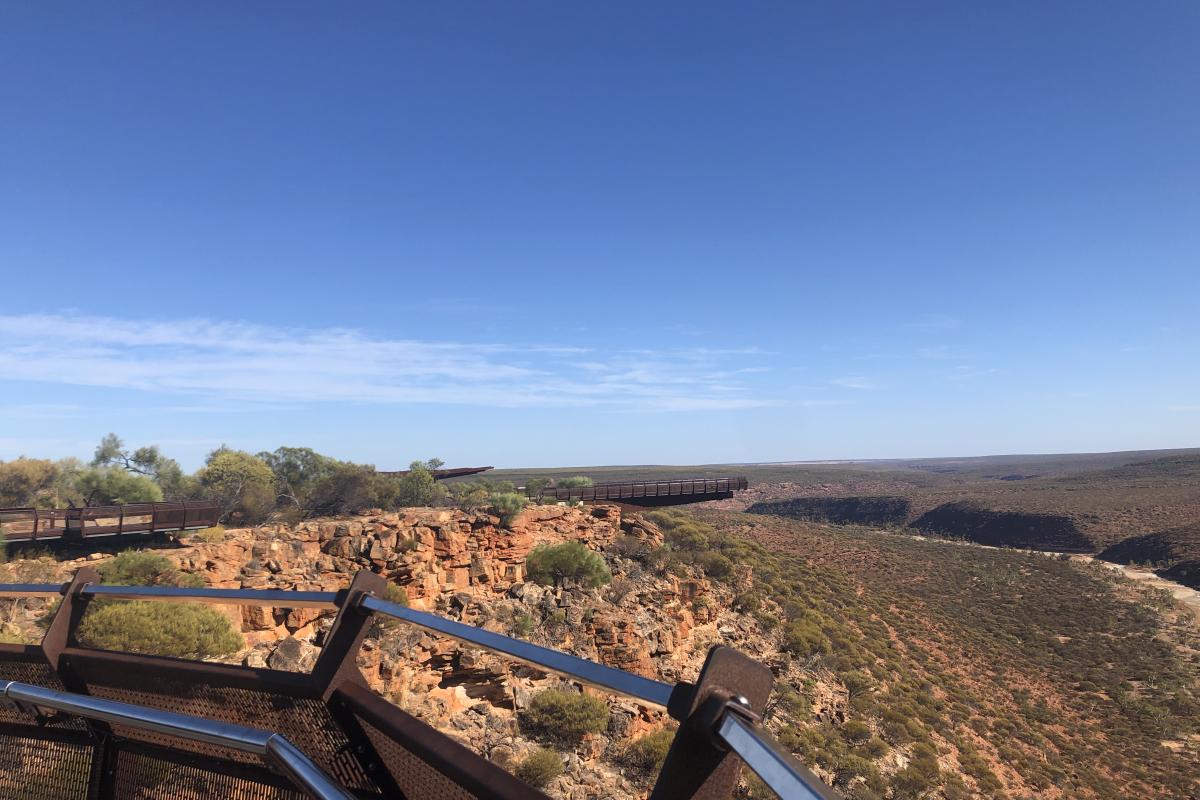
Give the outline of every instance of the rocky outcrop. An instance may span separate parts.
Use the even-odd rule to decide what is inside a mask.
[[[1010,511],[998,511],[967,502],[953,502],[941,505],[925,513],[912,523],[912,527],[927,533],[953,538],[960,538],[988,546],[1027,548],[1056,552],[1092,553],[1096,548],[1078,529],[1074,521],[1066,515]]]

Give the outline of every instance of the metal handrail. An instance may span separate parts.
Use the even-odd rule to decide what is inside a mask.
[[[338,608],[338,594],[334,592],[291,590],[256,590],[179,587],[163,586],[120,586],[97,584],[86,584],[79,592],[86,596],[101,596],[114,599],[139,600],[190,600],[219,605],[244,605],[275,606],[291,608],[315,608],[332,610]],[[0,583],[0,594],[4,593],[6,587]]]
[[[503,654],[527,664],[565,674],[585,683],[663,707],[667,707],[675,687],[668,684],[600,664],[559,651],[451,620],[426,612],[414,610],[367,594],[361,601],[362,607],[460,640],[491,651]]]
[[[784,750],[758,725],[750,725],[735,713],[727,712],[718,724],[716,732],[719,739],[734,752],[781,798],[788,800],[837,800],[838,796],[819,778],[803,766],[789,753]]]
[[[323,770],[281,734],[177,713],[83,695],[77,695],[13,681],[2,681],[0,685],[0,695],[12,701],[60,711],[95,720],[126,725],[142,730],[225,747],[261,757],[276,766],[298,786],[319,800],[354,800],[354,796],[326,775]]]

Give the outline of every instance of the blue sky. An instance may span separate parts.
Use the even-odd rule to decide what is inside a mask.
[[[6,4],[0,12],[0,248],[0,457],[87,455],[102,434],[114,430],[132,444],[158,443],[191,468],[220,442],[252,450],[295,444],[390,468],[433,454],[455,464],[675,463],[1112,450],[1200,445],[1200,4],[1191,3],[947,3],[823,3],[203,4]]]

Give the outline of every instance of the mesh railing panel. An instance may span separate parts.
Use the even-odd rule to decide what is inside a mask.
[[[350,752],[348,739],[333,720],[324,704],[318,700],[239,688],[221,687],[181,680],[155,678],[152,689],[89,683],[90,693],[97,697],[222,721],[282,733],[347,788],[378,793],[378,787],[365,774]],[[257,757],[216,746],[114,725],[114,732],[131,739],[177,750],[213,756],[246,763],[259,763]]]
[[[423,761],[396,742],[360,718],[359,722],[390,774],[406,797],[427,800],[476,800],[475,796],[436,769]]]
[[[291,789],[286,789],[241,777],[165,760],[141,753],[123,751],[118,754],[114,787],[114,797],[124,800],[235,800],[307,800],[306,796]]]
[[[87,800],[93,748],[89,745],[75,744],[14,736],[2,736],[0,740],[0,799],[5,800]]]
[[[64,691],[65,687],[46,663],[22,660],[0,659],[0,680],[10,680],[39,686],[58,691]],[[20,710],[14,705],[0,702],[0,722],[30,724],[34,722],[30,715]],[[80,718],[69,716],[57,716],[51,722],[54,726],[76,730],[84,730],[86,726]]]

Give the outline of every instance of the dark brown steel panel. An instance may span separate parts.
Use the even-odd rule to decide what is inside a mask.
[[[717,645],[710,650],[687,708],[671,708],[671,714],[682,721],[649,800],[720,800],[731,797],[739,778],[741,762],[738,757],[716,747],[712,734],[713,726],[720,717],[716,712],[731,697],[741,696],[749,702],[749,711],[762,713],[775,680],[769,668],[726,646]]]
[[[336,691],[332,702],[342,702],[362,723],[374,741],[388,769],[408,798],[426,800],[547,800],[547,796],[423,722],[388,703],[364,687],[350,685]]]

